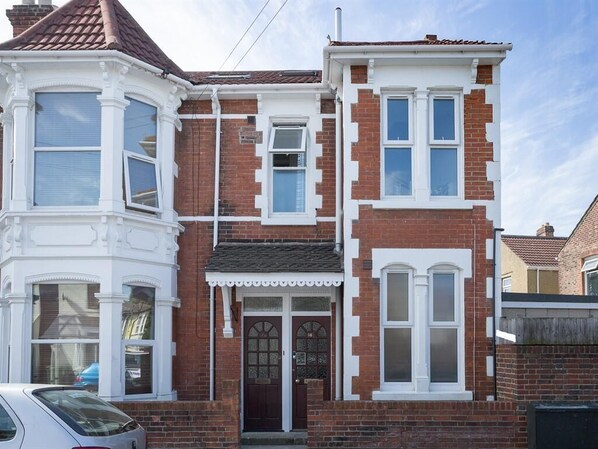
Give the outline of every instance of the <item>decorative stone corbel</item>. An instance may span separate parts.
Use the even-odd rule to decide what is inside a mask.
[[[262,96],[261,94],[257,94],[256,96],[257,100],[257,112],[258,114],[262,114]]]
[[[477,71],[479,63],[479,59],[478,58],[474,58],[472,61],[471,68],[471,84],[476,84],[477,80]]]
[[[22,94],[25,89],[24,71],[23,67],[16,63],[11,63],[11,67],[14,72],[14,82],[15,86],[14,87],[13,96],[17,96]]]
[[[369,59],[368,65],[367,78],[367,82],[368,84],[372,84],[374,81],[374,68],[375,64],[374,59]]]
[[[315,104],[316,114],[320,114],[321,112],[321,94],[317,93],[315,95]]]
[[[231,324],[231,287],[226,286],[222,286],[221,289],[222,293],[223,309],[224,320],[223,335],[226,338],[233,338],[234,334]]]

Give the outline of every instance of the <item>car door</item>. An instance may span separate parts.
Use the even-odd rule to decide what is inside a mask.
[[[4,399],[0,396],[0,449],[17,449],[21,448],[24,436],[24,429],[22,424],[12,409],[8,405]]]

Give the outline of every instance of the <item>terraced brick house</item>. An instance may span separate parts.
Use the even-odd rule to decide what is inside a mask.
[[[196,72],[183,70],[163,53],[118,0],[72,0],[60,8],[22,4],[8,12],[15,25],[15,38],[0,45],[0,101],[3,129],[1,238],[0,381],[70,383],[90,364],[99,362],[98,395],[112,401],[220,400],[229,378],[240,382],[242,430],[288,430],[307,427],[307,379],[324,378],[325,397],[338,400],[486,401],[494,397],[492,318],[500,306],[500,270],[494,277],[497,230],[500,226],[500,66],[511,44],[439,39],[431,34],[417,41],[347,42],[339,36],[324,48],[323,70],[290,71]],[[37,22],[40,9],[50,13]]]

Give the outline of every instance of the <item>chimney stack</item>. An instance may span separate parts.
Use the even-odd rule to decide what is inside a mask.
[[[554,237],[554,227],[552,226],[547,222],[545,224],[541,225],[538,229],[536,233],[536,236],[541,237]]]
[[[56,9],[56,7],[51,4],[51,0],[37,0],[37,5],[35,0],[22,0],[22,4],[18,5],[14,5],[12,9],[6,10],[6,14],[13,28],[13,38],[19,35]]]
[[[437,35],[435,34],[426,34],[425,36],[425,40],[428,41],[437,41]]]

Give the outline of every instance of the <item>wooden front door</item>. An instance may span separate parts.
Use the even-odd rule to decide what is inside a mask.
[[[292,320],[292,348],[293,352],[292,371],[293,411],[293,429],[307,429],[307,387],[304,379],[324,379],[324,399],[330,399],[330,317],[295,316]]]
[[[244,427],[245,431],[264,430],[282,430],[282,400],[281,339],[282,335],[281,322],[281,317],[265,317],[249,316],[244,319],[244,421]]]

